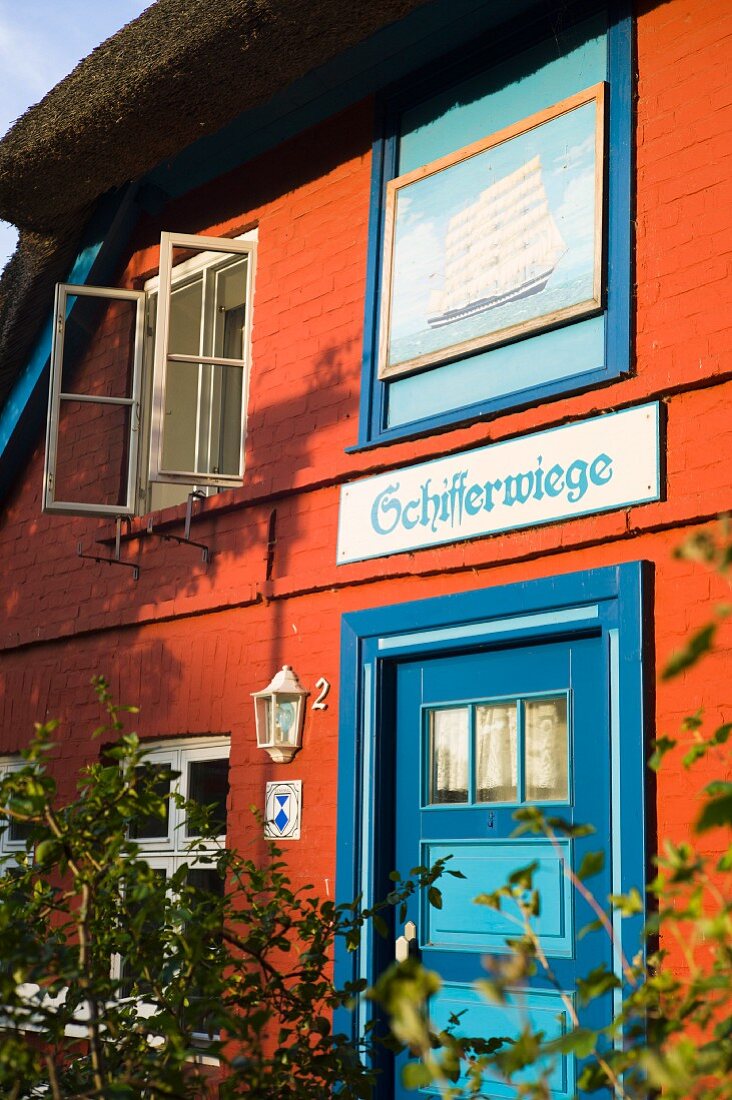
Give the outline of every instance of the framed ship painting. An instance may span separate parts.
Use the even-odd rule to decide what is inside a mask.
[[[601,83],[492,135],[390,181],[387,186],[379,350],[379,378],[386,379],[430,367],[597,312],[603,307],[603,183],[604,179],[605,85]]]

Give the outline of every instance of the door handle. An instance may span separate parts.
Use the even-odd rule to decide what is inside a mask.
[[[395,946],[395,958],[398,963],[404,962],[410,957],[415,957],[417,954],[417,930],[414,921],[407,921],[404,926],[403,933],[396,939]]]

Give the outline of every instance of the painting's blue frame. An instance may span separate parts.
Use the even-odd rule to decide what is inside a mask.
[[[476,647],[594,634],[604,638],[610,672],[611,796],[613,893],[627,892],[633,885],[645,896],[646,867],[645,822],[647,685],[644,680],[644,650],[651,652],[650,638],[644,646],[644,624],[650,624],[651,565],[637,562],[345,614],[342,625],[336,892],[339,903],[348,903],[360,895],[367,904],[394,888],[388,877],[389,842],[394,830],[393,706],[396,663],[411,657],[461,652]],[[335,976],[340,984],[361,979],[371,982],[393,957],[393,940],[384,940],[367,929],[357,952],[337,951]],[[628,958],[637,953],[644,915],[616,920],[615,934]],[[357,1039],[375,1010],[365,999],[352,1014],[342,1011],[337,1028]]]
[[[446,58],[441,71],[433,64],[426,73],[416,74],[381,96],[377,103],[376,135],[373,141],[362,380],[358,442],[351,452],[428,433],[507,409],[529,406],[571,392],[585,390],[628,374],[631,360],[632,216],[632,106],[633,34],[629,0],[608,0],[607,4],[589,4],[582,12],[582,19],[600,10],[607,10],[608,76],[609,82],[607,142],[612,152],[606,183],[606,316],[604,362],[600,367],[555,379],[546,383],[391,427],[386,424],[389,381],[378,379],[379,323],[384,212],[386,183],[397,174],[399,118],[406,110],[495,63],[499,54],[511,46],[504,41],[477,49],[470,57]],[[520,49],[525,49],[548,34],[547,27],[537,22],[533,39],[522,38]]]

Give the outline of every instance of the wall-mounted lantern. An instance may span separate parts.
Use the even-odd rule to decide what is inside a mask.
[[[289,762],[301,746],[301,741],[305,707],[305,699],[309,693],[302,688],[295,673],[290,666],[284,665],[264,690],[252,693],[255,706],[257,745],[268,753],[276,763]]]

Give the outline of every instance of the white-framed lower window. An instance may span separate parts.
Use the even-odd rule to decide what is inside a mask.
[[[215,834],[199,847],[202,855],[220,853],[225,844],[226,836],[230,740],[227,735],[143,743],[145,754],[141,769],[153,769],[160,793],[179,793],[186,802],[212,807],[210,822],[216,826]],[[190,844],[192,840],[198,840],[199,834],[184,809],[172,798],[167,801],[166,818],[152,817],[138,824],[130,834],[146,856],[155,857],[155,865],[165,870],[168,878],[183,862],[191,864]]]
[[[138,771],[152,769],[156,787],[161,795],[180,795],[185,802],[209,808],[210,834],[203,839],[194,821],[174,796],[167,800],[165,817],[153,816],[137,822],[129,837],[140,847],[141,856],[156,875],[168,881],[183,865],[187,866],[186,881],[202,891],[219,897],[223,895],[224,882],[213,861],[224,849],[226,843],[230,740],[227,735],[144,743],[145,758]],[[122,995],[127,995],[133,990],[123,957],[117,956],[113,961],[113,974],[122,980]],[[146,1013],[144,995],[140,1003],[140,1012]],[[191,851],[191,842],[195,842],[195,852]]]
[[[0,874],[8,867],[13,865],[19,854],[27,852],[27,840],[31,829],[31,825],[9,816],[0,808]],[[18,755],[0,756],[0,781],[4,780],[8,773],[20,770],[27,763]]]
[[[44,511],[128,517],[184,500],[192,488],[208,492],[243,484],[256,230],[236,239],[169,233],[161,234],[159,273],[140,290],[58,284],[56,294],[45,464]]]

